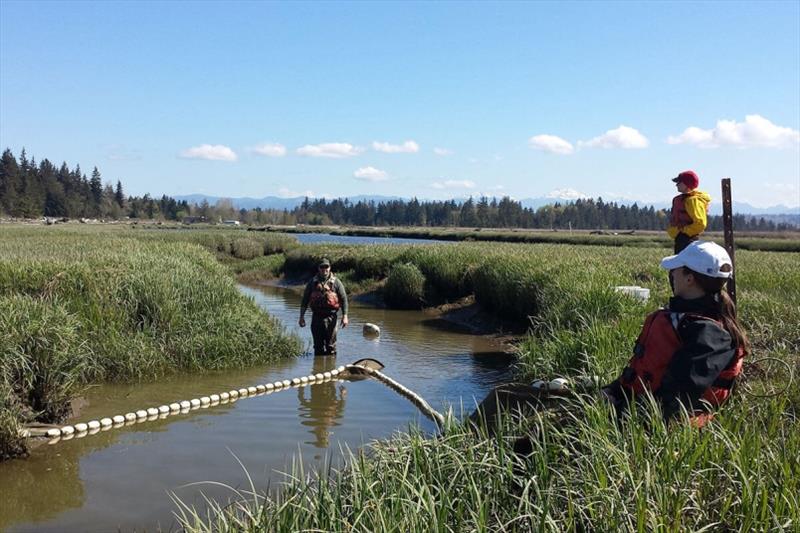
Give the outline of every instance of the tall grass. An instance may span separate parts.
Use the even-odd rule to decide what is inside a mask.
[[[800,447],[800,429],[796,421],[782,422],[773,415],[785,407],[777,399],[747,410],[741,403],[727,410],[713,426],[699,431],[684,423],[664,424],[655,406],[619,424],[603,404],[584,398],[549,411],[543,410],[522,421],[505,418],[497,437],[452,423],[440,438],[432,439],[415,431],[373,444],[367,452],[347,455],[348,465],[341,470],[306,473],[297,467],[280,488],[268,494],[241,494],[230,503],[216,502],[205,516],[184,506],[180,517],[188,531],[383,531],[387,532],[544,531],[695,531],[703,530],[792,531],[800,522],[800,480],[796,465]],[[514,454],[514,440],[526,436],[533,445],[530,455]]]
[[[18,425],[29,421],[54,422],[68,414],[68,402],[87,382],[102,380],[145,380],[178,371],[199,371],[241,367],[299,353],[299,340],[284,333],[283,328],[238,291],[229,270],[199,245],[169,239],[116,237],[106,232],[40,231],[15,228],[0,237],[0,384],[13,398],[5,399],[0,417],[0,449],[11,451],[20,447],[15,435]]]
[[[393,267],[387,279],[384,291],[384,298],[387,304],[395,308],[408,309],[419,309],[423,304],[425,300],[425,289],[426,279],[424,275],[416,265],[409,263],[402,263]]]
[[[740,317],[754,345],[740,387],[711,424],[700,430],[680,421],[665,426],[655,406],[618,424],[604,405],[587,397],[565,409],[541,411],[522,421],[507,421],[495,438],[452,422],[441,438],[431,439],[414,431],[372,445],[364,452],[347,455],[347,466],[339,471],[293,472],[279,490],[242,498],[228,506],[219,501],[205,516],[184,507],[183,522],[189,531],[596,531],[682,531],[686,530],[797,531],[800,526],[800,363],[800,255],[742,251],[736,254]],[[657,264],[666,251],[658,248],[618,248],[474,243],[438,247],[302,247],[289,252],[295,265],[313,265],[313,258],[329,255],[336,268],[354,273],[371,261],[382,266],[361,274],[382,276],[386,265],[413,265],[427,278],[426,289],[453,297],[472,292],[480,304],[498,315],[528,324],[527,333],[518,345],[517,378],[524,381],[540,377],[598,375],[603,382],[614,379],[624,365],[646,313],[667,302],[670,293],[666,274]],[[633,284],[651,288],[651,301],[643,303],[613,291],[612,286]],[[515,438],[530,435],[534,451],[525,458],[511,452]],[[764,398],[747,391],[782,391]],[[766,373],[765,361],[784,361]]]

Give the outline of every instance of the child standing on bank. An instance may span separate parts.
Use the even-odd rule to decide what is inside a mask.
[[[673,198],[670,220],[667,232],[674,241],[674,253],[678,253],[692,242],[697,240],[707,226],[707,214],[711,197],[706,193],[697,189],[699,185],[699,178],[695,172],[688,170],[681,173],[672,180],[676,185],[680,194]]]

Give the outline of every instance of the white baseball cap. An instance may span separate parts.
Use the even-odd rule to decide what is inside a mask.
[[[731,259],[725,248],[713,242],[701,241],[695,241],[677,254],[663,258],[661,262],[661,267],[668,270],[672,270],[681,267],[685,267],[695,272],[717,278],[730,278],[733,272]]]

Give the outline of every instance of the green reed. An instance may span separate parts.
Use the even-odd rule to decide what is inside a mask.
[[[299,340],[285,334],[282,327],[239,292],[229,270],[203,247],[169,237],[132,232],[105,231],[44,228],[4,228],[0,244],[0,381],[11,397],[3,400],[0,417],[0,450],[15,450],[21,445],[15,434],[20,424],[32,421],[51,422],[62,420],[69,411],[69,401],[86,383],[104,380],[147,380],[178,371],[200,371],[242,367],[299,353]],[[190,241],[202,240],[186,234]],[[263,240],[258,245],[263,255]]]
[[[800,526],[800,305],[800,255],[744,251],[737,252],[737,280],[740,317],[754,345],[737,392],[709,426],[699,430],[679,421],[665,426],[654,405],[619,424],[591,394],[558,410],[545,409],[522,420],[506,420],[495,438],[452,421],[441,437],[431,438],[413,430],[355,453],[345,452],[345,468],[306,473],[297,467],[280,487],[266,493],[251,491],[230,502],[214,502],[207,513],[181,506],[183,525],[190,531],[662,531],[796,531]],[[413,265],[426,277],[426,289],[450,300],[471,293],[485,309],[528,327],[517,346],[516,378],[520,380],[597,375],[603,383],[615,378],[625,364],[646,313],[667,302],[670,292],[666,273],[657,266],[665,249],[465,243],[443,246],[356,247],[352,246],[302,246],[288,253],[293,264],[312,268],[317,257],[330,256],[336,269],[376,279],[386,276],[386,265]],[[651,288],[651,300],[642,303],[614,291],[612,286],[633,284]],[[511,450],[515,438],[529,435],[534,451],[529,457],[516,457]],[[371,271],[363,265],[381,265]]]

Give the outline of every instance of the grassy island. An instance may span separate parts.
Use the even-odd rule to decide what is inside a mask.
[[[171,372],[196,372],[242,367],[299,353],[299,343],[239,291],[229,270],[212,255],[245,255],[244,247],[260,243],[262,256],[268,243],[278,244],[282,238],[275,236],[238,240],[242,234],[142,232],[127,229],[65,228],[3,226],[0,238],[0,459],[25,453],[25,442],[16,435],[22,424],[33,422],[53,423],[62,420],[70,413],[70,400],[88,383],[111,380],[152,380]]]

